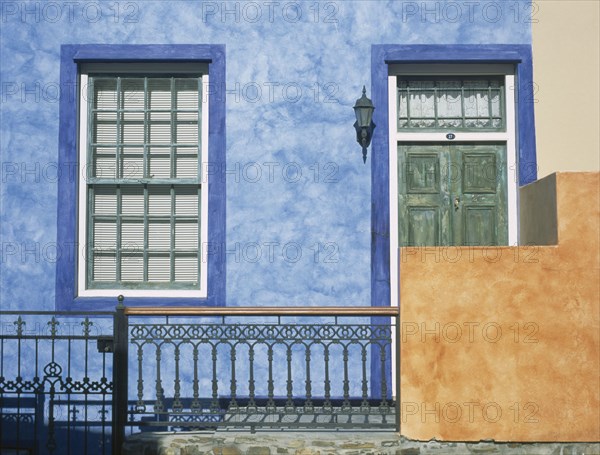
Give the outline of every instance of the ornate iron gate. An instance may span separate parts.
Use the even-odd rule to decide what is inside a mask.
[[[0,447],[2,454],[20,455],[25,454],[111,454],[112,388],[113,361],[111,351],[113,313],[5,312],[0,312],[1,328],[0,347]]]

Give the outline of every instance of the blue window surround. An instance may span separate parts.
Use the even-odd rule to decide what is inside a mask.
[[[530,45],[373,45],[371,56],[371,85],[372,100],[375,108],[373,121],[377,126],[372,139],[371,188],[372,209],[371,216],[372,241],[371,246],[371,306],[390,306],[390,224],[389,201],[389,147],[388,64],[399,63],[510,63],[515,65],[517,135],[516,142],[518,152],[519,184],[524,185],[537,179],[537,168],[535,138],[532,54]],[[379,356],[373,351],[371,369],[372,388],[377,389],[380,382]],[[391,381],[391,371],[388,367],[388,385]]]
[[[59,165],[61,169],[70,169],[78,160],[77,144],[78,138],[78,91],[74,94],[72,88],[77,87],[79,62],[204,62],[209,64],[210,87],[221,87],[225,82],[225,45],[109,45],[88,44],[84,45],[61,45],[60,87],[70,88],[68,96],[60,96],[59,146]],[[114,297],[77,297],[77,260],[82,254],[82,248],[77,245],[77,206],[78,178],[59,179],[58,204],[57,242],[67,254],[62,254],[57,262],[55,300],[56,310],[98,311],[114,309],[117,303]],[[225,245],[226,211],[226,184],[221,172],[214,172],[208,184],[209,215],[208,219],[207,298],[179,298],[129,297],[125,302],[129,306],[225,306],[226,287],[225,256],[219,250]],[[219,95],[220,91],[210,89],[209,94],[209,125],[208,146],[210,150],[210,165],[212,169],[225,169],[226,136],[225,131],[225,97]],[[81,178],[81,166],[76,174]]]

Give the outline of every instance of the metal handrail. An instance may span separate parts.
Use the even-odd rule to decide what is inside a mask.
[[[399,307],[340,307],[335,307],[125,307],[125,314],[129,316],[359,316],[372,317],[380,316],[399,317]]]
[[[0,310],[0,316],[7,315],[16,315],[39,316],[69,316],[73,317],[86,316],[113,316],[115,311],[32,311],[10,310]]]

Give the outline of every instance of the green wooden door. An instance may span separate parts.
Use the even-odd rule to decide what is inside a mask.
[[[469,144],[465,143],[413,143],[398,145],[398,186],[399,246],[472,245],[506,245],[508,241],[506,182],[506,148],[504,144],[492,143]]]

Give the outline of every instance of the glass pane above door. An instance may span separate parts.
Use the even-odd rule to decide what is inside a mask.
[[[505,90],[503,77],[445,77],[413,76],[409,78],[398,77],[397,92],[398,131],[497,131],[505,131]]]

